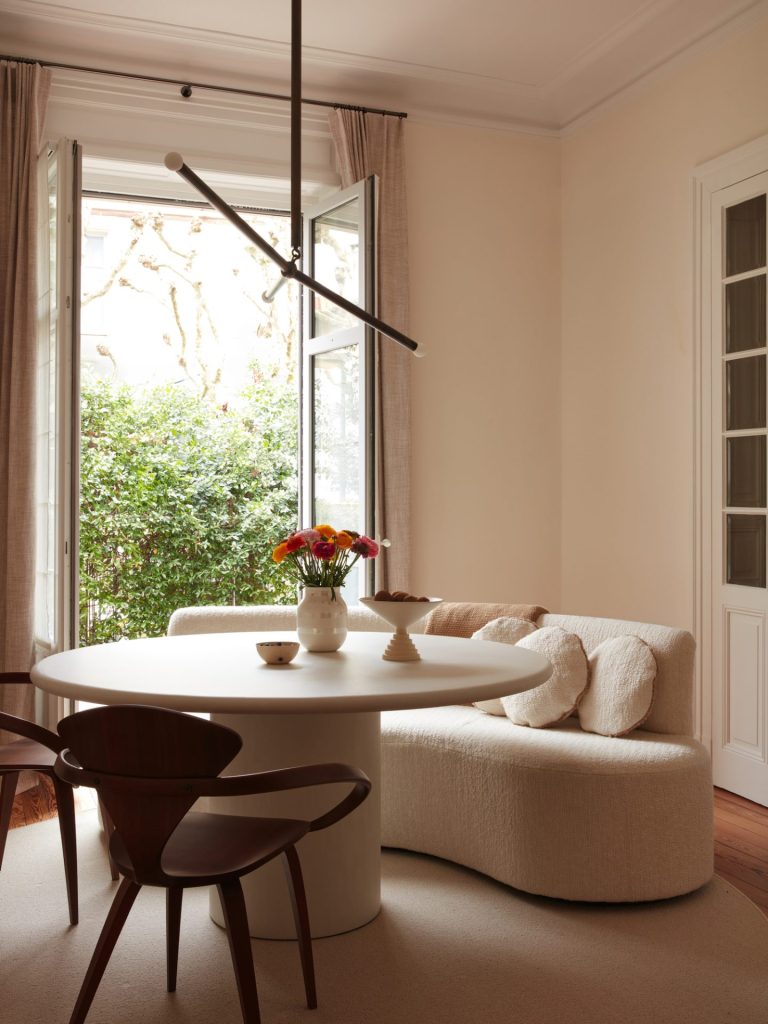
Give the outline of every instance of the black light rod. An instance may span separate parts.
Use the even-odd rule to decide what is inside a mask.
[[[181,155],[177,153],[167,153],[164,162],[168,169],[177,173],[203,195],[206,200],[244,234],[274,262],[280,267],[282,272],[286,273],[291,264],[286,260],[228,204],[185,164]]]
[[[264,302],[271,303],[279,291],[288,282],[288,277],[282,274],[271,287],[262,293],[262,299]]]
[[[297,259],[300,253],[302,241],[301,204],[301,165],[302,161],[301,138],[302,133],[301,116],[301,103],[302,83],[301,79],[302,11],[301,0],[292,0],[291,55],[291,100],[290,119],[291,153],[290,165],[291,169],[291,241],[292,253]]]
[[[349,313],[379,333],[397,342],[409,350],[417,357],[423,357],[426,353],[424,348],[405,334],[394,328],[315,280],[296,268],[294,264],[290,264],[286,276],[295,279],[312,291],[322,296]]]
[[[296,280],[315,293],[319,294],[381,334],[399,343],[419,357],[425,356],[425,349],[409,337],[300,271],[293,262],[286,260],[247,223],[235,210],[188,167],[179,153],[168,153],[165,158],[165,166],[170,170],[176,172],[203,195],[206,200],[279,266],[284,277]],[[269,291],[274,294],[274,287]]]

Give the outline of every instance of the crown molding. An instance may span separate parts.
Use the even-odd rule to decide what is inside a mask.
[[[404,110],[418,120],[507,131],[551,135],[575,123],[680,56],[752,19],[768,16],[768,0],[652,0],[572,58],[551,77],[534,84],[436,67],[308,46],[302,48],[304,94],[322,100]],[[0,0],[5,51],[23,56],[191,80],[205,80],[221,86],[287,93],[290,79],[290,44],[222,31],[171,24],[167,21],[93,12],[39,0]]]
[[[633,80],[563,123],[560,135],[567,138],[585,128],[605,114],[642,95],[663,79],[672,75],[698,56],[713,51],[730,38],[759,24],[768,18],[768,0],[760,0],[751,4],[738,15],[729,19],[713,31],[676,53],[669,56],[655,66],[642,72]]]

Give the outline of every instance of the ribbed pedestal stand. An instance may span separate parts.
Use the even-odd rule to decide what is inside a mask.
[[[398,627],[389,642],[389,643],[382,656],[384,660],[403,662],[421,660],[421,656],[410,637],[406,629]]]

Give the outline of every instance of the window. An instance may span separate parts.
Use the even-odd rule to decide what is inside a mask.
[[[372,332],[347,313],[319,296],[312,295],[307,302],[303,366],[304,392],[304,519],[373,535],[374,449],[374,372]],[[359,306],[373,311],[374,277],[373,242],[374,178],[337,194],[307,214],[305,251],[311,276]],[[359,562],[345,583],[345,598],[353,602],[373,589],[373,564]]]
[[[39,443],[52,474],[38,514],[50,530],[56,522],[56,542],[39,549],[40,593],[47,593],[69,559],[69,590],[59,585],[58,607],[69,604],[71,626],[51,648],[165,632],[171,611],[188,604],[291,603],[297,596],[292,584],[271,560],[271,545],[296,526],[324,522],[372,533],[372,343],[365,328],[307,293],[302,327],[299,288],[292,282],[267,304],[262,295],[274,283],[276,268],[216,212],[201,203],[140,196],[142,181],[126,172],[124,192],[117,193],[113,167],[107,192],[75,189],[83,223],[59,249],[81,276],[72,288],[71,319],[79,342],[55,365],[41,360],[41,395],[44,369],[57,376],[58,409]],[[370,185],[328,202],[308,219],[304,266],[354,301],[372,308]],[[290,251],[287,215],[250,206],[239,210],[280,252]],[[371,584],[360,575],[347,584],[347,598],[353,600]],[[44,452],[45,445],[72,434],[73,449]],[[62,283],[54,265],[53,310]],[[42,599],[41,620],[49,612],[51,600]],[[85,166],[86,184],[99,177]]]

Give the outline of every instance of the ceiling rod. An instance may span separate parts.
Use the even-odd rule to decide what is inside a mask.
[[[425,354],[425,348],[406,335],[312,278],[297,267],[301,255],[301,0],[292,0],[291,75],[291,260],[285,259],[221,197],[187,166],[179,153],[168,153],[165,158],[165,167],[177,173],[196,189],[214,207],[279,267],[282,277],[263,297],[270,300],[286,280],[296,280],[313,292],[325,298],[379,333],[398,343],[420,357]]]
[[[183,98],[190,99],[193,89],[221,92],[244,96],[282,101],[290,101],[291,97],[283,94],[194,81],[187,79],[173,78],[59,62],[23,56],[1,54],[0,61],[35,64],[45,68],[74,71],[126,79],[178,86]],[[343,109],[406,119],[408,114],[403,112],[357,105],[336,101],[321,100],[303,97],[302,104],[335,109]]]

